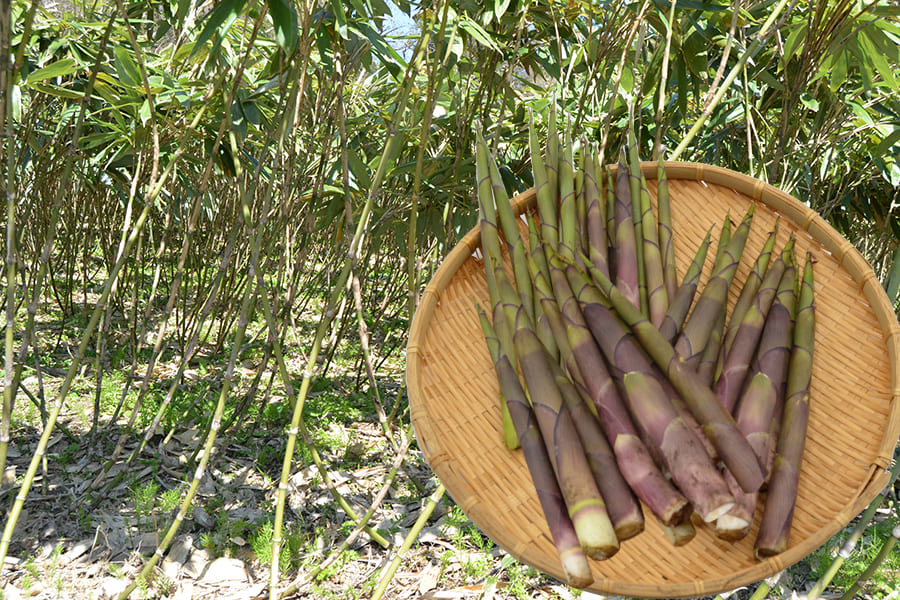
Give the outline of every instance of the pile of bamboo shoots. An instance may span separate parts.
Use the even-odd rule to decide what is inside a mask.
[[[528,243],[524,243],[498,170],[481,136],[475,145],[483,256],[491,310],[476,306],[499,383],[505,443],[512,450],[521,448],[569,584],[584,588],[593,581],[587,557],[602,560],[618,552],[620,542],[644,530],[644,506],[663,527],[674,546],[689,542],[701,522],[725,540],[739,540],[749,532],[762,487],[768,488],[754,551],[759,559],[786,549],[806,432],[814,334],[813,259],[808,254],[802,269],[795,260],[793,236],[777,253],[775,227],[754,263],[729,317],[727,301],[753,220],[753,206],[736,226],[727,217],[722,226],[709,279],[701,290],[698,285],[711,242],[711,230],[702,241],[682,281],[677,280],[667,182],[662,158],[658,166],[657,209],[654,213],[632,133],[615,169],[601,167],[596,152],[584,142],[576,154],[567,131],[557,133],[552,113],[546,151],[542,153],[532,124],[530,139],[537,210],[527,215]],[[511,260],[513,277],[503,269],[501,239]]]

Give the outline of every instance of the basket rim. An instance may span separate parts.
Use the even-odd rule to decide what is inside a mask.
[[[730,188],[763,204],[784,216],[829,251],[852,278],[869,304],[879,324],[888,356],[891,392],[888,417],[879,449],[868,469],[868,476],[856,492],[855,498],[817,532],[796,546],[732,575],[696,581],[689,584],[674,583],[664,586],[603,580],[597,581],[587,589],[629,596],[658,597],[688,597],[721,592],[764,579],[801,560],[830,538],[865,508],[888,483],[894,450],[900,437],[900,326],[891,304],[871,267],[859,251],[816,212],[792,196],[768,183],[723,167],[693,162],[665,161],[666,179],[700,181]],[[480,246],[480,228],[478,224],[464,236],[444,259],[423,293],[411,326],[406,353],[406,375],[412,422],[419,440],[429,437],[431,427],[424,409],[420,352],[442,293],[462,266]],[[511,201],[515,213],[520,214],[535,204],[534,188],[514,196]],[[432,470],[443,482],[449,458],[443,457],[433,463],[425,452]],[[647,179],[656,179],[658,162],[641,162],[642,172]],[[563,579],[561,571],[553,572],[537,567],[553,576]],[[510,552],[518,559],[531,564],[516,553]]]

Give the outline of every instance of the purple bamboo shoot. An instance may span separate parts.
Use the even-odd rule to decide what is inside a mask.
[[[679,415],[669,398],[662,377],[627,327],[604,302],[588,277],[571,266],[566,269],[571,288],[579,302],[587,324],[608,362],[611,373],[625,391],[626,403],[633,418],[654,450],[658,453],[679,490],[691,501],[695,510],[708,523],[728,511],[733,503],[725,482],[697,436]]]
[[[760,339],[768,312],[773,301],[793,247],[793,237],[785,247],[780,256],[776,259],[768,270],[759,286],[754,302],[745,313],[741,321],[736,328],[730,351],[726,350],[721,372],[714,389],[716,396],[729,412],[733,412],[744,385],[745,379]]]
[[[497,269],[497,278],[506,317],[514,331],[514,340],[527,390],[565,501],[583,549],[588,556],[602,560],[616,553],[619,546],[603,500],[592,474],[574,423],[564,403],[547,356],[521,303],[501,269]]]
[[[577,588],[585,588],[593,582],[590,566],[579,541],[560,489],[533,411],[514,368],[505,354],[485,313],[479,308],[481,324],[498,379],[501,393],[506,397],[512,419],[530,475],[568,583]]]
[[[798,302],[793,341],[782,422],[759,533],[755,545],[756,558],[764,558],[784,551],[787,547],[798,489],[799,472],[804,450],[809,413],[809,392],[812,373],[815,329],[814,283],[813,278],[813,257],[807,254]]]
[[[669,301],[675,296],[678,286],[674,248],[674,239],[671,220],[670,198],[666,173],[662,153],[660,154],[657,170],[657,201],[658,223],[658,241],[662,259],[664,280]]]
[[[685,319],[688,314],[698,287],[700,277],[711,241],[711,228],[698,247],[696,254],[686,273],[684,278],[675,295],[670,301],[666,316],[659,328],[660,332],[669,343],[673,343],[680,331]]]
[[[709,335],[721,312],[726,311],[728,293],[735,273],[740,262],[745,242],[749,233],[754,208],[752,204],[746,215],[732,236],[723,253],[717,257],[716,266],[699,299],[675,344],[675,349],[691,368],[696,369],[709,339]]]
[[[629,191],[629,176],[627,167],[624,161],[624,148],[619,160],[615,190],[615,214],[616,228],[615,247],[616,285],[622,293],[636,307],[640,308],[639,278],[638,271],[637,249],[631,199]]]
[[[720,404],[713,393],[675,351],[673,347],[609,280],[596,273],[594,277],[598,281],[607,301],[613,306],[618,314],[630,327],[644,348],[667,377],[695,416],[719,454],[745,491],[757,490],[763,484],[763,473],[747,441],[738,428],[733,418]]]
[[[600,352],[586,324],[563,271],[551,265],[552,290],[565,323],[565,334],[570,342],[573,355],[596,410],[602,427],[611,445],[621,472],[633,491],[664,524],[673,525],[682,522],[690,507],[686,499],[658,469],[641,439],[608,371]]]

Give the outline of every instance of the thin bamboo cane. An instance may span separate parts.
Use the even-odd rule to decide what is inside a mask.
[[[859,575],[854,583],[849,586],[839,600],[851,600],[856,597],[862,586],[861,584],[869,580],[878,570],[890,554],[894,547],[900,539],[900,525],[896,525],[892,530],[890,535],[883,543],[878,553],[872,560],[865,570]]]
[[[111,324],[112,314],[109,297],[106,304],[102,308],[104,315],[97,337],[94,365],[96,375],[93,418],[89,436],[89,448],[93,448],[95,437],[99,428],[99,418],[101,411],[100,402],[104,369],[103,364],[106,355],[108,344],[108,335]],[[121,234],[116,252],[115,262],[120,259],[126,242],[133,212],[135,199],[138,191],[138,183],[144,162],[139,155],[132,179],[128,200],[126,204]],[[118,291],[118,280],[111,287],[110,298],[114,297]],[[136,254],[140,255],[143,239],[142,237],[138,239],[138,249]],[[155,139],[158,145],[158,135]]]
[[[830,583],[838,571],[847,559],[851,557],[860,539],[872,520],[875,513],[884,501],[887,495],[894,485],[900,475],[900,460],[895,460],[888,482],[881,492],[867,507],[858,518],[857,522],[847,539],[832,562],[807,595],[808,600],[816,600]]]
[[[137,576],[119,595],[119,600],[126,600],[141,580],[145,582],[172,542],[186,516],[204,474],[212,453],[216,438],[234,377],[234,368],[239,356],[249,319],[250,308],[254,298],[254,287],[246,286],[244,292],[240,315],[223,383],[204,444],[200,461],[196,468],[191,482],[174,519],[154,553]]]
[[[201,212],[203,196],[209,184],[209,175],[213,167],[216,146],[224,136],[225,130],[224,120],[213,146],[214,150],[207,161],[191,211],[187,227],[185,231],[180,255],[170,289],[170,293],[156,335],[152,352],[138,390],[137,396],[128,421],[129,427],[134,423],[142,405],[143,399],[150,388],[150,381],[157,362],[163,351],[168,328],[182,289],[182,283],[194,235]],[[175,390],[180,381],[180,373],[173,384],[154,421],[137,450],[127,459],[129,463],[141,453],[146,443],[155,431],[171,400]],[[103,469],[91,485],[92,490],[98,488],[102,479],[118,458],[126,439],[120,439],[113,453],[104,464]],[[204,95],[203,110],[226,79],[227,73],[223,73]],[[230,105],[236,91],[233,86],[226,99],[226,104]],[[204,320],[198,320],[195,324],[195,330],[199,335]],[[183,363],[189,359],[193,352],[184,352],[182,359]],[[238,71],[242,70],[246,63],[246,56]],[[181,364],[179,369],[182,373],[187,364]],[[223,261],[223,268],[228,265],[228,261]]]
[[[369,348],[369,336],[365,318],[358,270],[354,269],[351,274],[351,289],[356,315],[360,346],[374,406],[381,429],[389,446],[396,450],[379,391]],[[353,216],[347,136],[345,124],[344,105],[344,57],[335,62],[338,68],[336,75],[338,82],[337,118],[341,150],[341,174],[345,208],[345,222],[347,228],[353,228]],[[266,199],[269,203],[271,196],[271,187]],[[273,330],[273,342],[277,342]],[[280,145],[277,154],[281,155]],[[335,54],[340,55],[337,48]]]
[[[42,292],[44,280],[49,269],[50,256],[52,251],[61,209],[74,168],[75,160],[75,153],[67,153],[59,185],[54,196],[46,237],[44,241],[31,297],[27,303],[27,316],[18,357],[12,370],[8,365],[4,373],[14,372],[11,382],[4,381],[4,392],[2,412],[0,416],[0,475],[5,472],[13,400],[19,383],[33,334],[38,305]],[[75,143],[80,137],[83,129],[87,106],[99,69],[100,61],[107,45],[114,20],[114,16],[108,22],[99,46],[98,57],[90,73],[84,94],[81,98],[79,112],[71,138]],[[42,423],[46,424],[45,410],[41,409]],[[14,153],[9,151],[8,156],[11,160]],[[20,50],[25,44],[20,44]]]
[[[323,341],[335,316],[335,312],[351,272],[356,262],[359,250],[376,198],[380,193],[388,165],[400,150],[401,135],[391,126],[378,166],[372,178],[368,196],[362,209],[341,271],[333,286],[314,336],[293,410],[276,502],[276,519],[273,534],[273,557],[280,553],[281,531],[287,487],[297,436],[301,429],[303,408]],[[420,66],[430,38],[430,28],[434,22],[434,14],[430,25],[420,37],[398,92],[398,100],[391,123],[396,123],[405,113],[414,74]],[[270,599],[275,600],[278,573],[276,567],[270,573]]]
[[[775,30],[769,30],[776,21],[787,4],[789,0],[781,0],[771,11],[768,18],[763,25],[756,37],[734,66],[706,106],[703,112],[673,152],[669,158],[670,161],[675,161],[692,141],[702,128],[737,76],[742,71],[745,64],[756,55],[763,43]]]
[[[393,559],[382,572],[381,577],[371,597],[371,600],[380,600],[386,591],[387,586],[395,574],[403,558],[417,538],[422,529],[446,491],[443,484],[439,484],[430,497],[428,502],[422,511],[402,544]]]
[[[163,261],[175,219],[172,218],[174,207],[171,203],[166,214],[165,229],[155,256],[156,265],[151,285],[151,289],[146,302],[140,327],[132,353],[132,361],[128,371],[118,404],[105,429],[109,430],[117,420],[128,394],[132,387],[137,370],[139,356],[144,347],[144,342],[152,316],[152,312],[158,291],[162,273]],[[134,294],[132,302],[136,314],[138,303],[139,284],[135,283]],[[131,415],[127,428],[132,428],[140,405],[136,402],[136,406]]]
[[[48,417],[48,422],[37,444],[23,482],[6,523],[0,543],[0,564],[4,560],[12,538],[12,534],[38,467],[41,462],[48,445],[50,436],[64,404],[102,313],[101,307],[107,300],[113,283],[118,277],[124,263],[149,217],[152,206],[181,156],[184,149],[179,148],[148,193],[147,200],[130,233],[121,259],[113,267],[94,310],[85,328],[83,336],[66,376],[58,393],[57,401]],[[191,131],[205,112],[205,106],[199,109]]]
[[[186,346],[181,358],[178,362],[178,369],[173,377],[166,395],[151,423],[147,428],[141,441],[124,462],[126,466],[132,463],[143,451],[149,441],[156,432],[177,390],[181,384],[184,373],[199,344],[199,340],[203,322],[207,319],[217,301],[219,287],[231,262],[236,234],[233,234],[224,251],[213,282],[212,287],[201,309],[200,317]],[[119,439],[110,459],[105,462],[101,470],[90,485],[89,490],[97,490],[108,472],[115,463],[130,436],[124,433]],[[123,470],[104,488],[108,490],[113,488],[126,476],[127,470]],[[129,425],[133,424],[137,416],[138,410],[134,409],[129,420]],[[104,494],[94,494],[93,507],[99,502]]]
[[[440,64],[428,69],[428,89],[423,110],[423,119],[416,156],[416,167],[413,180],[407,235],[406,254],[404,258],[407,264],[407,322],[412,322],[418,303],[420,290],[421,272],[417,250],[418,246],[417,241],[419,207],[422,183],[424,176],[424,159],[431,137],[431,127],[434,110],[437,100],[437,91],[441,86],[451,54],[451,47],[448,45]],[[440,24],[435,42],[437,48],[443,47],[449,13],[450,4],[449,0],[444,0]],[[403,396],[406,383],[403,379],[390,414],[387,418],[389,425],[395,419],[397,408],[400,404],[399,399]],[[456,23],[452,26],[455,34]]]
[[[669,58],[673,34],[675,21],[674,17],[677,0],[673,0],[670,5],[668,16],[668,20],[663,22],[666,28],[665,46],[663,53],[660,79],[658,87],[659,91],[657,109],[655,118],[656,132],[653,146],[652,155],[654,159],[660,158],[662,148],[661,143],[663,131],[662,122],[662,118],[665,106],[666,92],[668,77]]]
[[[5,255],[6,277],[6,316],[4,354],[4,384],[2,414],[0,418],[0,490],[3,486],[7,451],[10,440],[10,428],[13,398],[14,346],[16,302],[16,207],[17,201],[14,189],[14,174],[12,126],[12,109],[10,100],[12,96],[12,76],[9,56],[11,40],[11,7],[8,2],[0,8],[0,95],[0,129],[3,133],[0,142],[0,149],[7,151],[6,177],[0,176],[0,189],[6,201],[6,250]]]

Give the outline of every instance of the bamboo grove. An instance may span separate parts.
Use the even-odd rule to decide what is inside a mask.
[[[627,291],[679,354],[688,343],[701,371],[719,364],[704,354],[711,341],[673,338],[690,307],[705,256],[718,253],[707,239],[683,282],[673,280],[665,225],[655,232],[634,227],[647,205],[630,214],[633,234],[657,236],[658,259],[635,238],[612,259],[600,244],[582,259],[572,238],[608,234],[624,199],[604,192],[623,187],[600,168],[625,146],[625,163],[677,147],[682,158],[732,167],[804,197],[862,250],[895,297],[899,284],[898,170],[900,29],[892,3],[736,3],[621,2],[395,3],[415,24],[409,32],[392,32],[387,2],[278,0],[74,2],[50,9],[37,0],[0,1],[0,179],[5,207],[3,405],[0,414],[0,476],[6,473],[23,412],[37,413],[36,444],[26,469],[0,484],[5,505],[0,564],[17,542],[13,534],[57,434],[89,447],[104,465],[78,499],[90,506],[121,481],[121,465],[134,466],[179,425],[173,409],[202,366],[213,364],[195,389],[203,443],[183,467],[182,498],[142,576],[165,556],[219,450],[243,423],[257,424],[268,404],[283,405],[284,454],[273,489],[274,557],[285,542],[285,487],[302,454],[354,526],[343,544],[365,535],[391,556],[377,576],[374,595],[383,594],[405,551],[372,527],[371,515],[403,473],[414,443],[398,362],[423,285],[460,236],[478,222],[510,224],[499,199],[531,187],[560,190],[559,214],[536,225],[531,237],[510,250],[519,256],[513,282],[495,281],[502,308],[484,305],[486,337],[501,377],[550,343],[562,362],[540,363],[557,410],[592,411],[578,399],[586,385],[597,398],[614,389],[615,381],[567,381],[583,360],[605,362],[604,349],[585,350],[591,319],[579,322],[575,305],[590,301],[594,319],[610,318],[607,293],[579,285],[586,272],[572,263],[626,279],[621,254],[633,251],[647,265]],[[333,379],[339,356],[350,349],[353,386],[368,395],[390,467],[367,511],[352,507],[328,480],[329,464],[316,448],[317,425],[306,421],[317,383]],[[782,349],[784,341],[766,339],[749,298],[741,324],[714,322],[716,343],[746,349],[749,336]],[[526,397],[507,394],[510,445],[537,438]],[[268,592],[273,599],[304,589],[318,572],[284,575],[273,559]],[[596,147],[595,166],[576,164],[571,138],[544,150],[537,140],[583,132]],[[769,273],[781,267],[782,248],[759,257],[759,293],[775,304],[781,293]],[[730,377],[756,378],[752,358],[723,364],[716,396],[734,393]],[[79,395],[90,397],[90,428],[84,435],[69,428],[65,408]],[[626,502],[611,521],[618,539],[640,530],[638,511]],[[622,383],[638,391],[660,385],[657,365],[643,363]],[[677,536],[688,504],[672,490],[661,515]],[[778,442],[773,476],[786,477],[799,452]],[[578,555],[578,528],[564,530],[567,517],[556,502],[562,549]],[[597,436],[577,469],[616,459]],[[622,425],[608,445],[641,443],[638,429]],[[478,214],[478,196],[497,198],[498,215]],[[597,501],[585,503],[584,520],[595,524],[605,518]],[[597,557],[615,552],[614,537],[594,539]],[[123,376],[111,403],[100,399],[113,376]],[[257,350],[252,376],[242,375],[246,354]],[[432,509],[443,489],[419,490]],[[541,258],[534,239],[560,249]],[[633,122],[641,145],[623,143]],[[113,431],[121,434],[110,449],[98,442]],[[789,393],[784,413],[803,410]],[[321,560],[320,572],[341,552],[337,547]],[[591,189],[596,203],[572,202]],[[525,280],[535,283],[532,297],[522,297]],[[552,488],[547,465],[536,476]],[[590,491],[558,489],[549,498]],[[722,286],[729,276],[723,248]],[[492,147],[475,142],[482,131]]]

